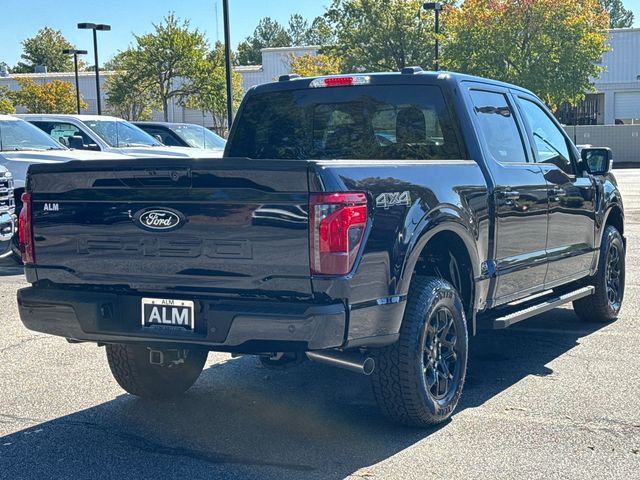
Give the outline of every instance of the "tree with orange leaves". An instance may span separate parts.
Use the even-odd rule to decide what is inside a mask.
[[[67,114],[76,113],[76,99],[75,88],[71,83],[63,81],[57,80],[48,83],[38,84],[29,78],[22,78],[18,80],[21,90],[11,93],[15,105],[19,105],[25,107],[28,113]],[[80,107],[86,109],[87,105],[81,98]]]
[[[449,69],[497,79],[523,86],[534,92],[553,108],[565,102],[574,104],[584,98],[585,92],[591,89],[591,79],[597,77],[603,68],[598,63],[607,49],[606,42],[609,19],[598,0],[467,0],[459,7],[448,7],[444,23],[446,30],[446,44],[443,50],[443,65]]]

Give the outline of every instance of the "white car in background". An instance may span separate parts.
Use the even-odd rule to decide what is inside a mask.
[[[59,142],[75,150],[85,150],[115,153],[137,157],[174,157],[197,158],[216,158],[222,156],[222,152],[215,152],[194,148],[167,146],[163,145],[160,141],[126,120],[110,116],[84,115],[40,114],[23,114],[18,116],[36,126]]]
[[[131,157],[118,154],[114,152],[105,153],[94,151],[71,150],[58,142],[42,131],[31,124],[14,116],[0,115],[0,165],[5,167],[13,176],[14,187],[16,192],[16,203],[19,204],[19,198],[24,186],[28,167],[35,163],[52,163],[76,160],[131,159]]]
[[[4,167],[0,165],[0,260],[6,258],[11,254],[10,243],[16,228],[16,218],[14,212],[14,205],[13,182],[11,173]]]

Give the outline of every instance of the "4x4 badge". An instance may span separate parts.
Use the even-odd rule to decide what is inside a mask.
[[[387,209],[394,206],[410,206],[411,202],[410,191],[405,191],[403,192],[387,192],[383,193],[376,197],[376,206],[382,208]]]

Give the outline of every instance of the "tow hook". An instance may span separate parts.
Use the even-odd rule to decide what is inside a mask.
[[[159,350],[148,348],[149,352],[149,362],[151,365],[171,367],[179,365],[184,363],[188,353],[187,350],[171,349],[173,350]]]

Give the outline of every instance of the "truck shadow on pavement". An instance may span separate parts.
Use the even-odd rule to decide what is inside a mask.
[[[205,370],[197,384],[178,401],[148,402],[126,395],[77,413],[46,422],[31,419],[33,426],[0,439],[0,478],[174,478],[252,478],[269,479],[298,478],[341,479],[350,475],[368,478],[367,468],[396,454],[448,426],[424,430],[400,427],[382,417],[375,405],[367,378],[311,362],[287,371],[274,371],[257,368],[255,357],[242,357],[215,364]],[[576,346],[579,340],[603,326],[581,323],[570,309],[557,309],[503,331],[482,331],[472,341],[467,385],[456,415],[468,408],[481,405],[529,375],[545,376],[552,373],[547,364]]]

